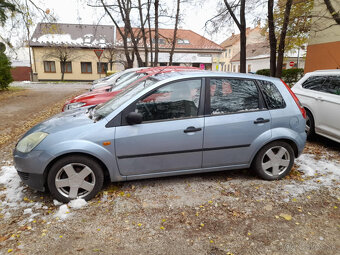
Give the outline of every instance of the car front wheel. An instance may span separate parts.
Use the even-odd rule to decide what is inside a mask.
[[[281,179],[287,175],[290,171],[294,163],[294,152],[292,148],[288,143],[281,141],[275,141],[264,146],[257,154],[254,160],[253,166],[258,176],[266,180],[276,180]]]
[[[62,202],[68,202],[72,199],[81,198],[88,200],[92,199],[101,189],[103,184],[104,178],[103,172],[101,166],[94,160],[88,157],[79,155],[72,155],[58,160],[51,168],[48,174],[47,181],[48,187],[52,195],[58,200]]]

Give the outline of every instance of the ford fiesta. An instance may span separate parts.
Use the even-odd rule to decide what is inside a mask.
[[[306,141],[305,124],[305,112],[291,90],[279,79],[253,75],[220,73],[198,71],[196,72],[171,72],[154,75],[130,87],[103,105],[88,109],[87,113],[77,110],[59,114],[29,130],[20,140],[16,146],[14,153],[15,166],[23,182],[33,188],[42,191],[48,189],[56,199],[65,202],[78,197],[88,200],[94,197],[101,189],[105,179],[115,182],[147,178],[247,168],[252,167],[261,178],[268,180],[281,179],[289,173],[296,157],[302,152]]]

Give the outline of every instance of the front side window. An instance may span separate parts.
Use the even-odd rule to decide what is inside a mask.
[[[302,87],[306,89],[309,89],[319,91],[323,91],[323,84],[326,80],[327,77],[323,76],[311,76],[313,77],[309,77],[306,81],[303,82]]]
[[[68,73],[72,73],[72,66],[71,62],[62,62],[60,63],[61,67],[61,72]]]
[[[210,114],[212,115],[227,114],[240,112],[251,111],[259,110],[259,93],[257,88],[255,82],[248,80],[219,78],[221,79],[210,79]]]
[[[42,62],[44,63],[44,72],[49,73],[54,73],[56,72],[55,65],[55,61],[46,61]]]
[[[195,80],[188,80],[176,82],[166,85],[160,88],[148,95],[139,100],[136,104],[136,111],[143,115],[143,121],[153,121],[169,119],[175,119],[198,116],[199,103],[201,87],[201,79]]]
[[[92,63],[90,62],[81,62],[81,73],[92,73]]]
[[[275,85],[269,81],[259,80],[259,85],[263,93],[265,99],[267,103],[269,109],[276,109],[285,108],[286,105],[284,100],[282,96]]]

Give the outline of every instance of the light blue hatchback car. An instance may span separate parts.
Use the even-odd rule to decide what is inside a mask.
[[[154,75],[132,86],[105,104],[86,110],[79,110],[59,114],[29,130],[18,143],[14,152],[15,166],[23,182],[35,189],[43,191],[47,188],[56,199],[65,202],[78,197],[88,200],[94,197],[101,189],[105,178],[114,182],[148,178],[234,169],[251,168],[262,178],[268,180],[281,179],[289,173],[296,157],[302,152],[306,141],[305,126],[305,112],[291,90],[279,79],[261,76],[232,73],[198,71],[196,72],[173,72]]]

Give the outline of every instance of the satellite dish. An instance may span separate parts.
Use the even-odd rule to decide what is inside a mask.
[[[3,52],[1,53],[5,52],[6,48],[5,44],[1,42],[0,43],[0,52]]]

